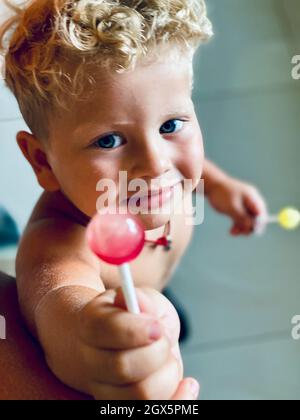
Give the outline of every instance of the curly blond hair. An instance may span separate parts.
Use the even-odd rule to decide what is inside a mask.
[[[17,99],[25,121],[33,133],[39,138],[47,138],[47,114],[58,106],[64,106],[64,98],[66,94],[81,98],[85,81],[93,83],[94,79],[87,71],[89,66],[105,68],[111,72],[120,73],[134,69],[138,61],[154,54],[158,46],[174,45],[178,51],[194,53],[202,41],[209,39],[212,34],[212,26],[207,17],[204,0],[30,0],[24,1],[22,6],[15,6],[11,0],[3,0],[15,13],[0,26],[0,48],[5,57],[5,79],[6,83]]]

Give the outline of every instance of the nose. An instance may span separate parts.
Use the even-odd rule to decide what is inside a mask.
[[[133,163],[131,167],[131,178],[147,178],[152,179],[158,177],[172,169],[172,163],[168,152],[168,148],[166,144],[165,145],[166,140],[160,138],[158,139],[153,137],[142,142],[140,138],[138,149],[138,153],[134,153],[134,158]]]

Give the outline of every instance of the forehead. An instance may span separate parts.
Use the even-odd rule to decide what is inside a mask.
[[[189,94],[190,75],[189,68],[186,62],[181,61],[176,63],[172,62],[158,62],[144,66],[140,65],[133,71],[104,79],[102,83],[100,82],[91,98],[92,101],[97,101],[99,98],[101,106],[101,98],[108,104],[115,106],[119,104],[121,108],[123,104],[128,108],[137,104],[140,106],[149,102],[153,105],[161,103],[161,101],[172,102],[176,96],[184,96]]]
[[[135,69],[121,74],[110,74],[105,70],[94,69],[93,74],[95,81],[92,88],[87,86],[88,98],[83,101],[74,101],[70,103],[69,112],[60,117],[60,121],[64,126],[69,125],[73,132],[80,130],[85,126],[96,121],[130,121],[134,120],[141,121],[156,113],[174,112],[176,109],[184,111],[184,107],[190,107],[191,101],[192,61],[184,56],[175,58],[167,55],[157,60],[142,62],[137,65]]]

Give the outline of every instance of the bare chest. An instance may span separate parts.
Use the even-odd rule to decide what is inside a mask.
[[[185,251],[191,239],[194,227],[185,225],[184,220],[181,216],[176,216],[172,222],[172,246],[170,251],[166,251],[161,245],[154,248],[151,244],[146,244],[142,252],[137,259],[130,264],[135,286],[136,287],[149,287],[160,291],[166,286]],[[106,288],[116,288],[120,286],[120,278],[118,268],[102,262],[101,267],[101,277]]]

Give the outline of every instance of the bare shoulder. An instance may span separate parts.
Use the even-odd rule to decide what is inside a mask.
[[[59,206],[52,206],[51,197],[42,196],[35,208],[20,241],[16,262],[16,274],[19,298],[23,312],[28,318],[32,318],[32,313],[42,297],[52,290],[65,286],[85,287],[93,289],[100,293],[103,289],[100,279],[100,264],[98,258],[89,250],[86,240],[86,227],[78,221],[74,215],[65,208],[61,210]]]
[[[62,261],[70,258],[85,261],[96,267],[98,266],[98,262],[88,249],[85,237],[85,228],[73,222],[63,218],[57,217],[52,217],[33,221],[28,224],[23,234],[19,245],[17,257],[17,266],[20,261],[26,265],[35,264],[41,262],[41,259],[49,261]]]
[[[22,236],[19,247],[17,259],[17,264],[21,259],[23,264],[29,264],[31,261],[35,263],[42,258],[48,260],[65,260],[69,258],[83,260],[94,266],[95,269],[99,268],[99,263],[96,257],[92,254],[87,245],[86,238],[86,225],[80,220],[76,210],[69,203],[59,196],[55,194],[44,193],[36,205]]]

